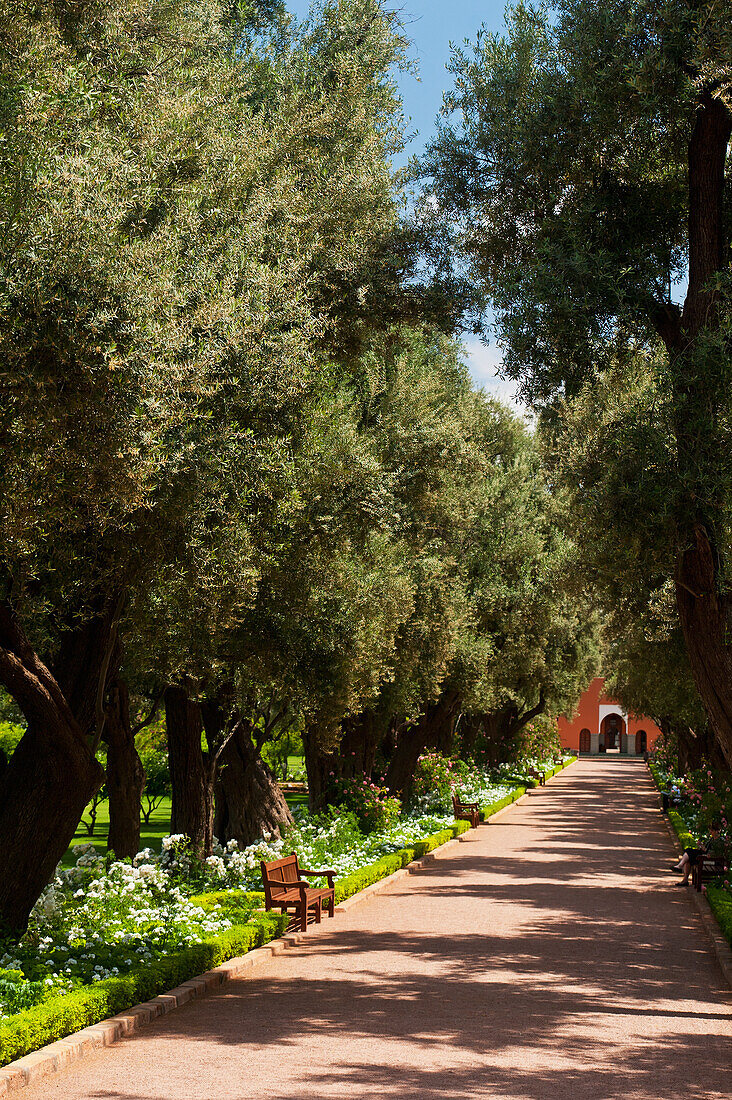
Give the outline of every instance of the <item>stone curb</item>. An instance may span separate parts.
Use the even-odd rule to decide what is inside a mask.
[[[55,1073],[103,1048],[131,1035],[145,1025],[190,1001],[216,990],[232,979],[253,973],[264,962],[303,942],[308,934],[301,932],[292,932],[226,962],[201,975],[188,980],[177,987],[148,1001],[41,1048],[0,1068],[0,1098]],[[403,877],[416,872],[447,850],[468,838],[470,830],[462,834],[345,900],[335,908],[335,913],[344,912],[366,901]]]
[[[732,989],[732,948],[722,933],[720,927],[705,895],[691,886],[686,892],[690,897],[704,930],[705,934],[728,986]],[[666,815],[662,814],[663,822],[678,854],[683,850],[678,836]],[[654,790],[658,790],[654,782]]]

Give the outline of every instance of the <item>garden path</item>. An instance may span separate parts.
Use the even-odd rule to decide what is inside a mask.
[[[673,852],[647,772],[640,761],[585,759],[417,872],[309,934],[306,942],[267,962],[253,978],[233,981],[218,994],[190,1004],[147,1027],[138,1035],[24,1091],[23,1100],[241,1100],[355,1097],[365,1100],[501,1098],[505,1100],[627,1100],[727,1100],[732,1094],[732,1003],[689,898],[669,870]]]

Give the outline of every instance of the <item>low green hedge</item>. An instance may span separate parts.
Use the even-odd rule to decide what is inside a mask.
[[[667,816],[683,848],[696,846],[696,840],[688,830],[686,823],[680,813],[677,811],[669,809]]]
[[[488,818],[519,799],[527,790],[527,786],[519,786],[501,799],[489,805],[486,805],[481,808],[481,812],[484,819]]]
[[[165,958],[132,969],[126,974],[107,979],[65,995],[54,997],[33,1008],[24,1010],[0,1024],[0,1066],[162,993],[201,973],[270,941],[283,933],[287,925],[287,917],[273,913],[261,914],[246,924],[233,927],[200,943],[189,946]]]
[[[723,934],[732,947],[732,893],[723,887],[709,884],[706,888],[706,895],[712,910]]]
[[[371,885],[385,878],[443,844],[469,830],[471,824],[466,821],[455,821],[448,828],[421,840],[410,846],[389,854],[372,864],[366,866],[335,882],[335,898],[336,905]]]

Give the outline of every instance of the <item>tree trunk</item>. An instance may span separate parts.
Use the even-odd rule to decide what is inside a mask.
[[[76,718],[54,676],[30,646],[11,608],[0,604],[0,679],[28,720],[27,730],[0,777],[0,926],[14,933],[24,931],[31,911],[69,845],[86,806],[103,782],[103,773]],[[86,697],[97,694],[97,682],[87,682]]]
[[[140,820],[142,792],[145,780],[144,768],[136,748],[134,734],[131,727],[129,705],[129,694],[126,683],[118,678],[111,687],[105,730],[107,749],[106,785],[108,794],[110,823],[108,837],[108,848],[120,859],[134,857],[140,849]]]
[[[166,725],[172,792],[171,834],[184,834],[190,839],[193,849],[204,858],[212,853],[213,837],[215,763],[203,749],[202,742],[203,727],[200,703],[191,699],[185,687],[171,686],[165,692]]]
[[[453,728],[460,708],[460,697],[457,692],[449,691],[443,693],[436,702],[428,704],[424,713],[417,722],[401,731],[386,773],[385,782],[391,793],[403,798],[407,798],[418,759],[426,749],[434,747],[440,738],[445,737],[445,726]]]
[[[324,808],[328,789],[334,777],[330,774],[332,770],[332,754],[326,754],[321,751],[318,728],[310,725],[306,730],[303,740],[304,746],[305,763],[308,780],[308,790],[309,808],[313,813],[321,812]]]
[[[728,641],[732,628],[730,620],[729,601],[719,590],[722,579],[718,574],[717,555],[704,528],[699,524],[694,531],[693,544],[680,552],[677,567],[676,595],[678,608],[691,670],[711,726],[728,766],[732,768],[732,647]]]
[[[514,708],[507,707],[498,711],[480,716],[480,728],[485,741],[487,761],[491,766],[495,766],[508,760],[512,745],[511,730],[516,717],[516,712]]]
[[[384,717],[378,712],[369,708],[358,715],[342,720],[340,744],[334,752],[324,753],[320,750],[317,729],[308,730],[305,740],[305,756],[308,778],[310,810],[318,812],[324,808],[328,790],[334,779],[351,779],[366,776],[373,778],[376,754],[386,730]]]
[[[233,839],[243,846],[251,844],[267,832],[279,838],[282,830],[293,822],[289,808],[273,773],[263,760],[246,725],[240,725],[221,753],[216,791],[215,833],[222,844]]]
[[[726,522],[722,478],[727,457],[719,429],[720,412],[728,404],[728,356],[721,331],[719,273],[727,268],[729,247],[725,207],[725,172],[732,126],[732,113],[710,88],[701,93],[688,148],[688,271],[688,290],[681,316],[667,316],[659,331],[667,346],[674,382],[674,401],[678,416],[675,427],[679,479],[682,486],[677,512],[676,597],[691,670],[712,729],[728,765],[732,768],[732,619],[720,543]]]

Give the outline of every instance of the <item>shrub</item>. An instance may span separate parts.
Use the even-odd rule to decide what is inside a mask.
[[[20,1012],[8,1020],[0,1021],[0,1066],[5,1064],[45,1045],[142,1002],[224,962],[271,940],[285,931],[288,919],[276,913],[267,913],[242,926],[234,926],[219,935],[181,949],[164,958],[132,969],[123,975],[98,982]]]
[[[539,715],[526,725],[517,735],[512,755],[512,759],[519,763],[526,761],[536,761],[541,762],[551,760],[557,755],[561,755],[562,751],[556,719],[548,715]]]
[[[685,776],[685,792],[690,802],[696,808],[699,831],[705,833],[714,822],[720,823],[723,833],[727,835],[732,817],[732,777],[728,774],[705,765]]]
[[[449,809],[451,805],[451,796],[469,779],[470,769],[464,761],[451,759],[438,752],[432,752],[423,755],[419,758],[411,785],[410,800],[413,805],[419,805],[421,809]]]
[[[732,946],[732,892],[728,886],[709,884],[706,891],[709,903],[723,934]]]
[[[353,814],[360,829],[366,835],[375,832],[384,832],[396,823],[401,811],[401,803],[399,799],[390,795],[387,788],[379,786],[365,776],[361,779],[338,779],[331,785],[330,800],[335,806],[340,806]]]
[[[13,754],[17,745],[23,736],[24,729],[21,725],[11,721],[0,721],[0,750],[8,760]]]

